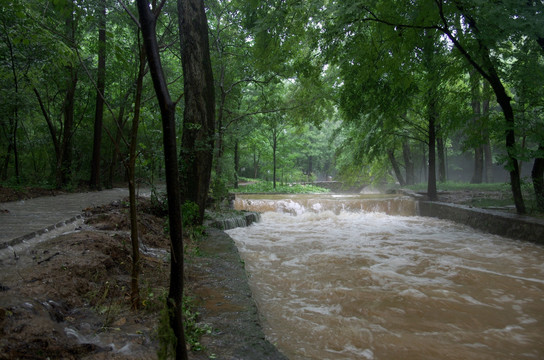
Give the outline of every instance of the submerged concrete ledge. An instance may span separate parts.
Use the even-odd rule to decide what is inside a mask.
[[[239,227],[245,227],[249,226],[254,223],[260,221],[260,214],[256,212],[246,212],[240,215],[218,220],[213,221],[208,224],[210,226],[216,228],[220,230],[228,230],[233,229]]]
[[[526,216],[476,208],[455,204],[427,201],[419,201],[419,215],[449,220],[468,225],[472,227],[486,232],[511,238],[544,244],[544,220]]]

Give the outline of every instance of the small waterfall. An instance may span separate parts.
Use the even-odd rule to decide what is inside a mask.
[[[307,212],[319,213],[325,211],[331,211],[337,215],[344,211],[353,212],[375,212],[384,213],[390,215],[413,216],[418,214],[417,203],[412,197],[400,195],[369,194],[347,195],[308,195],[300,194],[298,195],[259,195],[258,197],[250,195],[237,195],[234,201],[234,208],[237,210],[254,211],[262,213],[267,212],[273,212],[288,213],[292,215],[301,215]]]

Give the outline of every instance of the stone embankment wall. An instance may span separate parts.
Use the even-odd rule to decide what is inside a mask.
[[[229,218],[214,221],[209,225],[215,228],[222,230],[226,230],[233,229],[239,227],[246,227],[256,222],[260,222],[260,214],[255,212],[247,212],[241,215]]]
[[[424,201],[419,201],[419,215],[426,216],[449,220],[468,225],[474,228],[493,234],[509,237],[515,239],[524,240],[544,244],[544,220],[526,216],[476,208],[454,204],[438,202]]]

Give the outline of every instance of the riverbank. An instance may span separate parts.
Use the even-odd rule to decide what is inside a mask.
[[[169,241],[164,232],[165,221],[155,213],[145,201],[141,201],[140,213],[141,261],[142,268],[140,281],[141,309],[137,311],[130,310],[130,250],[129,225],[125,203],[117,201],[109,205],[86,209],[84,216],[71,224],[34,238],[0,252],[0,270],[3,274],[0,286],[0,359],[40,359],[45,358],[82,359],[149,359],[156,358],[161,310],[168,287],[168,255]],[[186,295],[190,298],[185,320],[190,328],[190,359],[285,359],[274,346],[264,339],[256,307],[252,299],[245,272],[232,239],[219,230],[208,228],[206,237],[199,241],[186,238]],[[194,334],[205,333],[200,340]]]

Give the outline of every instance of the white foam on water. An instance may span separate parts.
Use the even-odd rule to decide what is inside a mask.
[[[240,228],[227,231],[234,239],[245,262],[253,292],[264,318],[267,335],[290,359],[321,359],[324,353],[332,359],[359,358],[384,359],[397,358],[403,348],[404,359],[432,359],[440,351],[451,358],[507,358],[540,355],[544,356],[544,344],[541,340],[544,324],[544,249],[537,245],[519,242],[481,233],[470,228],[447,221],[411,216],[392,216],[381,213],[340,211],[330,210],[334,205],[303,206],[293,197],[281,204],[286,211],[271,210],[263,214],[260,222],[248,228]],[[277,209],[273,200],[267,200],[270,209]],[[349,356],[344,350],[354,347]]]

